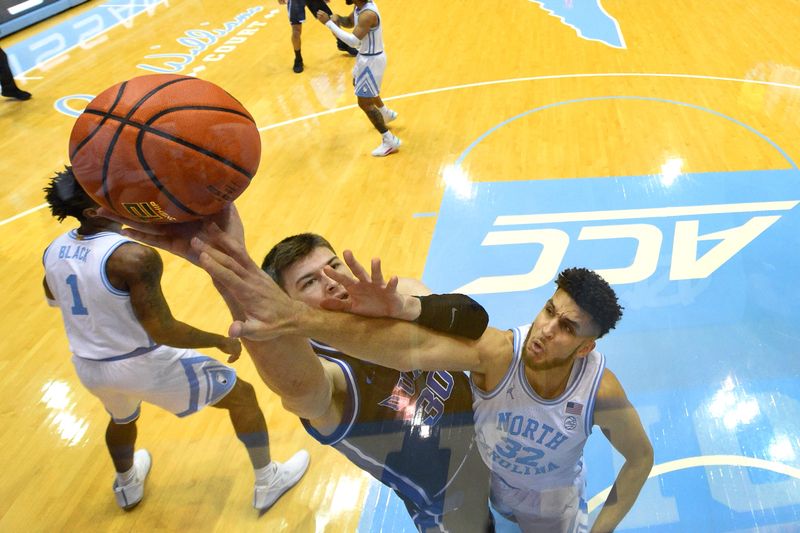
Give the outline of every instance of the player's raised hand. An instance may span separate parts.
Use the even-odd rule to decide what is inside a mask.
[[[234,204],[229,204],[220,211],[201,220],[181,223],[165,224],[152,224],[137,222],[122,217],[110,210],[100,206],[96,213],[100,217],[109,219],[128,226],[121,230],[121,234],[141,242],[167,251],[188,260],[194,264],[198,264],[198,256],[196,252],[191,246],[191,238],[196,237],[205,238],[209,225],[214,224],[232,239],[244,244],[244,231],[242,221]]]
[[[370,273],[357,261],[350,250],[344,250],[343,259],[354,275],[355,279],[328,266],[324,268],[325,274],[333,280],[341,284],[348,291],[348,299],[327,298],[320,303],[321,307],[329,310],[344,311],[364,316],[377,317],[403,318],[403,312],[410,297],[397,292],[398,278],[393,276],[385,283],[379,258],[372,258]]]
[[[200,266],[209,273],[217,288],[228,303],[236,308],[234,313],[237,318],[229,329],[229,336],[236,338],[244,338],[255,341],[271,339],[282,335],[295,333],[296,318],[308,306],[292,299],[250,258],[243,244],[213,224],[207,228],[204,240],[199,237],[192,238],[192,246],[197,254]]]

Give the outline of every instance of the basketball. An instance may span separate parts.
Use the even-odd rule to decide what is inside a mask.
[[[128,219],[151,223],[168,223],[195,220],[217,212],[243,192],[256,173],[260,160],[260,136],[252,116],[235,98],[213,83],[192,77],[175,75],[146,75],[116,84],[95,97],[76,121],[70,136],[69,155],[75,176],[85,191],[99,204]]]

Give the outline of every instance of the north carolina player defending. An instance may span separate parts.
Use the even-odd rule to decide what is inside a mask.
[[[518,523],[525,532],[585,532],[588,523],[582,451],[593,425],[597,425],[626,460],[592,528],[593,533],[612,531],[632,507],[653,465],[653,449],[637,415],[615,375],[605,367],[605,358],[595,350],[595,341],[615,326],[622,313],[613,289],[597,274],[584,268],[567,269],[558,276],[557,289],[530,325],[505,332],[489,327],[478,341],[467,341],[421,328],[409,322],[373,319],[313,309],[286,298],[276,287],[249,274],[241,257],[212,242],[203,244],[203,266],[230,297],[240,299],[247,320],[232,324],[232,335],[264,340],[275,335],[306,335],[368,361],[406,371],[413,369],[469,370],[475,394],[476,433],[484,460],[492,471],[492,502],[498,511]],[[327,267],[324,274],[345,284],[347,277]],[[381,287],[382,278],[372,281]]]
[[[290,23],[292,30],[292,34],[291,39],[295,56],[293,67],[294,73],[301,73],[304,69],[304,65],[301,50],[301,45],[302,25],[305,21],[305,12],[307,8],[315,18],[319,11],[332,15],[332,10],[327,6],[328,0],[278,0],[280,4],[286,4]],[[348,53],[352,56],[357,55],[357,50],[344,43],[341,39],[337,38],[337,48]]]
[[[327,345],[298,336],[288,336],[260,342],[243,341],[265,383],[281,397],[284,407],[301,418],[306,430],[321,443],[332,446],[365,471],[394,490],[403,501],[419,532],[479,533],[494,530],[488,504],[490,474],[481,460],[474,438],[471,388],[467,376],[461,372],[417,371],[400,372],[386,367],[365,363]],[[214,218],[227,232],[216,235],[249,271],[255,290],[242,292],[243,302],[231,297],[216,283],[233,313],[241,321],[250,319],[242,311],[254,302],[267,302],[259,288],[264,281],[286,297],[315,308],[325,305],[374,316],[390,316],[470,338],[479,338],[489,320],[483,308],[464,295],[430,295],[417,298],[407,294],[429,294],[427,288],[416,280],[393,278],[386,286],[353,280],[327,240],[316,234],[301,234],[282,240],[266,255],[262,271],[246,254],[239,216],[234,207]],[[198,263],[200,259],[188,244],[193,232],[176,233],[172,227],[134,224],[139,231],[124,230],[130,235]],[[328,268],[340,273],[344,283],[335,282],[325,273]],[[369,277],[357,263],[350,263],[361,280]],[[373,278],[382,279],[379,263],[373,263]],[[197,228],[196,234],[203,237],[206,231]],[[282,291],[269,276],[278,281]]]
[[[373,125],[382,136],[382,144],[371,152],[373,156],[382,157],[398,151],[401,143],[400,139],[391,133],[386,125],[397,117],[397,113],[384,105],[379,93],[387,61],[383,43],[381,17],[374,2],[363,0],[346,0],[347,5],[355,4],[354,11],[347,17],[336,15],[330,16],[322,11],[317,11],[317,18],[331,30],[337,38],[358,49],[358,56],[353,71],[353,81],[359,106],[366,114]],[[339,27],[354,28],[352,33],[343,30]]]
[[[106,430],[106,444],[117,472],[113,487],[116,503],[128,511],[143,499],[145,479],[151,466],[151,457],[145,449],[134,451],[141,400],[153,403],[181,417],[189,415],[208,405],[228,410],[236,435],[246,447],[255,472],[254,507],[263,512],[300,479],[307,468],[309,456],[303,449],[284,464],[270,461],[267,427],[252,385],[237,377],[235,370],[190,348],[214,347],[230,355],[229,362],[236,360],[241,352],[239,340],[200,330],[174,319],[161,291],[162,262],[156,251],[119,235],[120,223],[94,216],[98,207],[75,180],[71,167],[53,177],[44,192],[52,213],[60,222],[67,217],[75,217],[81,225],[55,239],[45,250],[43,259],[45,270],[44,288],[49,305],[60,307],[77,374],[84,386],[101,401],[111,417]]]

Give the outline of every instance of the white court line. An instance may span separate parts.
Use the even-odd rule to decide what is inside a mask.
[[[656,465],[651,470],[648,479],[664,474],[689,468],[715,466],[734,466],[758,468],[800,479],[800,468],[793,467],[782,463],[749,457],[733,455],[709,455],[684,458]],[[612,488],[608,487],[590,499],[588,503],[588,512],[591,513],[605,501]]]
[[[763,85],[791,89],[800,89],[800,85],[796,85],[758,80],[699,75],[656,73],[590,73],[586,74],[572,74],[537,76],[516,78],[472,83],[414,92],[390,97],[383,98],[384,102],[419,96],[463,89],[522,82],[563,79],[592,78],[607,78],[622,77],[695,79],[717,81],[728,81],[748,84]],[[262,132],[326,115],[356,108],[354,104],[303,116],[266,126],[259,127],[258,130]],[[0,227],[44,207],[45,203],[41,205],[0,221]]]
[[[618,210],[596,211],[497,216],[494,226],[587,221],[619,220],[630,219],[674,217],[683,216],[769,211],[792,210],[800,201],[773,201],[771,202],[760,202],[671,207]]]
[[[18,219],[41,209],[47,207],[48,203],[44,203],[8,218],[0,221],[0,226],[4,225]]]

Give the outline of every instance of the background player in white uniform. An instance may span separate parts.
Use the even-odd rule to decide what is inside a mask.
[[[371,152],[373,156],[382,157],[398,151],[401,142],[399,138],[392,134],[386,125],[397,117],[397,113],[385,106],[380,96],[380,89],[386,66],[386,56],[383,45],[381,17],[374,2],[363,0],[347,0],[347,4],[355,4],[354,11],[347,17],[336,15],[330,17],[323,11],[317,11],[317,18],[324,24],[340,39],[349,45],[359,49],[353,72],[354,85],[359,107],[364,111],[373,125],[382,136],[382,144]],[[339,27],[354,28],[352,34],[343,30]]]
[[[227,409],[238,438],[245,444],[255,471],[254,508],[264,511],[301,478],[308,465],[308,452],[300,451],[284,464],[270,461],[267,427],[251,384],[237,378],[234,369],[189,348],[215,347],[230,355],[229,363],[238,358],[242,348],[238,340],[197,329],[174,318],[161,291],[162,262],[156,251],[119,235],[120,223],[94,216],[97,206],[75,180],[70,167],[53,177],[45,192],[52,214],[61,221],[68,216],[76,218],[81,226],[58,237],[45,250],[43,259],[45,270],[44,288],[49,303],[61,309],[75,368],[82,383],[100,400],[111,417],[106,430],[106,443],[117,473],[113,488],[118,505],[126,510],[134,507],[143,497],[144,483],[152,460],[145,449],[134,451],[141,400],[157,405],[181,417],[191,414],[208,405]]]
[[[518,522],[525,532],[585,531],[586,507],[581,502],[583,494],[582,446],[593,424],[597,425],[626,460],[591,530],[597,532],[612,531],[632,507],[653,465],[653,449],[636,412],[614,374],[604,367],[603,357],[594,351],[596,341],[614,326],[622,313],[615,292],[598,274],[586,269],[568,269],[559,275],[557,288],[523,336],[523,330],[502,331],[489,327],[478,341],[464,341],[405,322],[373,319],[318,310],[291,301],[270,280],[251,278],[224,247],[213,241],[201,245],[205,258],[203,266],[222,288],[248,305],[241,311],[247,319],[233,324],[231,334],[252,339],[268,339],[277,335],[307,335],[358,358],[401,370],[469,370],[475,390],[484,393],[476,399],[477,437],[493,475],[493,499],[499,511]],[[346,277],[328,267],[325,274],[346,284]],[[374,283],[381,287],[384,281],[378,278]]]

